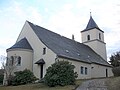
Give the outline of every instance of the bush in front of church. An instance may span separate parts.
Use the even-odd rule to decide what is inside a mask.
[[[78,76],[76,72],[74,72],[74,68],[76,67],[67,61],[59,61],[57,62],[56,62],[49,67],[48,68],[45,76],[44,79],[45,84],[46,84],[51,87],[58,85],[62,86],[75,84],[75,78],[77,78],[77,76]]]
[[[26,69],[22,71],[18,71],[14,73],[15,75],[12,81],[12,85],[22,85],[26,84],[31,83],[37,80],[37,79],[31,71],[27,69]]]

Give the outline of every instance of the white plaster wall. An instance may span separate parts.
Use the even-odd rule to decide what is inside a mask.
[[[82,39],[82,43],[83,43],[89,46],[90,47],[99,55],[105,60],[107,61],[106,48],[106,44],[104,42],[104,36],[103,32],[100,31],[96,29],[91,29],[93,30],[89,30],[81,33]],[[87,38],[87,35],[90,35],[90,39],[88,42]],[[99,32],[101,35],[101,40],[99,40]]]
[[[34,63],[36,62],[42,58],[44,59],[45,63],[43,67],[43,75],[45,75],[46,71],[46,70],[48,67],[49,66],[53,63],[55,62],[56,54],[49,49],[49,48],[42,43],[34,32],[28,23],[29,22],[26,22],[17,40],[18,41],[25,37],[26,37],[28,41],[33,49],[33,59],[32,57],[33,61],[32,64],[33,62],[33,72],[37,78],[40,78],[40,66],[39,66],[36,64]],[[43,55],[43,48],[45,48],[46,47],[46,53],[47,54]]]
[[[83,43],[85,44],[92,48],[93,50],[105,60],[107,61],[106,48],[106,44],[102,43],[98,41],[91,41],[93,42]]]
[[[113,68],[109,67],[103,66],[95,64],[92,64],[91,67],[91,78],[104,77],[106,77],[106,68],[108,71],[108,77],[113,76],[112,70],[111,69]]]
[[[90,64],[77,61],[69,59],[59,58],[57,59],[60,61],[64,61],[62,60],[67,61],[68,61],[72,63],[72,65],[76,66],[75,67],[74,71],[77,72],[78,76],[77,80],[78,79],[84,79],[95,78],[106,77],[106,69],[108,69],[108,77],[114,76],[113,75],[111,68],[112,69],[111,67],[108,67],[96,64]],[[88,71],[87,75],[83,74],[81,74],[81,67],[80,69],[81,66],[85,68],[86,66],[88,70]]]
[[[7,53],[7,57],[10,58],[12,56],[20,56],[21,58],[21,65],[20,66],[16,66],[16,69],[15,70],[19,71],[23,71],[24,69],[28,69],[32,71],[32,58],[33,54],[31,50],[27,50],[23,49],[20,50],[16,49],[11,49],[13,50],[9,50]],[[8,58],[8,60],[9,60],[9,59]]]
[[[108,74],[109,76],[108,77],[114,76],[112,71],[112,67],[108,67],[107,70],[108,68]]]
[[[77,72],[78,76],[77,80],[78,79],[86,79],[91,78],[91,65],[86,63],[81,62],[68,59],[60,58],[59,57],[60,62],[62,60],[71,62],[73,66],[74,65],[75,67],[74,71]],[[88,70],[87,75],[83,74],[81,74],[81,66],[85,68],[86,66],[87,68],[87,72]]]

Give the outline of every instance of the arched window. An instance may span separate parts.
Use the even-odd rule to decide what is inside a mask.
[[[15,57],[11,56],[10,65],[13,65],[14,63],[14,58]]]
[[[87,75],[87,71],[88,73],[87,68],[87,67],[85,67],[85,75]]]
[[[101,41],[101,33],[99,33],[99,38]]]
[[[81,65],[81,74],[85,74],[82,72],[84,72],[83,68],[84,69]]]
[[[87,40],[90,40],[90,35],[87,35]]]
[[[9,60],[7,56],[6,61],[6,66],[10,65],[9,64],[8,60]]]
[[[21,57],[19,56],[18,58],[17,65],[19,65],[20,67],[21,63]]]
[[[46,54],[46,48],[43,48],[43,55]]]

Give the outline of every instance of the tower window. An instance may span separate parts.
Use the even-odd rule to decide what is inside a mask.
[[[46,54],[46,48],[43,48],[43,55]]]
[[[101,33],[99,33],[99,38],[101,41]]]
[[[90,40],[90,35],[87,35],[87,40]]]

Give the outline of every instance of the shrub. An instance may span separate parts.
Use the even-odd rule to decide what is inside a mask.
[[[115,67],[112,69],[114,76],[120,76],[120,65],[119,67]]]
[[[31,83],[37,80],[37,79],[34,75],[30,70],[25,69],[24,71],[19,71],[14,73],[15,75],[13,81],[12,80],[12,85],[21,85],[29,83]]]
[[[44,80],[45,84],[48,84],[46,85],[53,87],[51,86],[60,85],[62,86],[67,85],[74,84],[75,80],[76,77],[77,79],[77,73],[75,72],[74,71],[75,66],[70,63],[67,61],[60,61],[56,62],[49,67],[48,67],[45,77],[44,76],[45,82]]]

